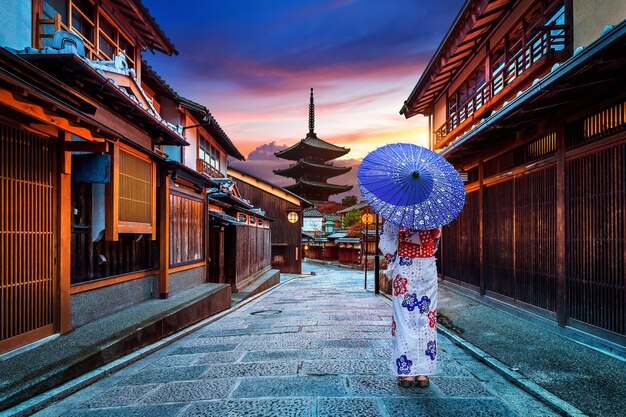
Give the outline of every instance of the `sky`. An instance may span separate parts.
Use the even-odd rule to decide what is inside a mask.
[[[319,138],[352,150],[334,163],[354,167],[350,173],[328,180],[333,183],[356,185],[356,170],[361,159],[370,151],[387,143],[406,142],[427,145],[427,119],[421,116],[405,119],[399,112],[462,5],[463,0],[291,0],[246,0],[237,2],[218,0],[143,1],[180,53],[177,57],[148,53],[143,56],[179,94],[207,106],[246,159],[233,165],[282,186],[294,181],[273,175],[272,170],[289,165],[290,161],[276,160],[272,153],[303,139],[308,131],[308,109],[310,88],[314,88],[316,110],[315,131]],[[360,195],[356,187],[349,194]]]

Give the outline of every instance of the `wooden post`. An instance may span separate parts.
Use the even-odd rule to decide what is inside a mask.
[[[484,186],[483,182],[484,176],[484,168],[482,160],[478,165],[479,185],[478,193],[479,227],[479,291],[480,295],[485,295],[486,291],[484,259]]]
[[[566,248],[565,244],[566,240],[566,201],[565,178],[566,173],[565,158],[565,126],[562,124],[556,128],[556,229],[556,257],[555,261],[556,271],[556,294],[555,307],[559,326],[565,326],[567,322],[567,309],[566,276],[565,264],[566,258]]]
[[[59,290],[59,311],[58,315],[59,319],[59,333],[65,333],[71,330],[70,299],[71,267],[71,153],[65,150],[65,143],[70,141],[72,136],[67,132],[61,131],[59,135],[59,174],[58,183],[59,181],[58,224],[58,242],[57,246]]]
[[[365,243],[365,257],[364,276],[364,288],[367,289],[367,282],[368,262],[368,222],[366,222],[365,235],[365,239],[364,237]],[[365,210],[366,215],[367,214],[367,210]]]
[[[116,144],[112,144],[110,152],[111,156],[111,160],[110,183],[105,186],[105,192],[106,196],[105,200],[106,204],[105,217],[105,236],[106,240],[113,241],[119,240],[119,146]]]
[[[159,260],[160,264],[159,273],[159,298],[166,299],[169,293],[169,255],[170,202],[170,195],[169,178],[166,170],[162,169],[160,173],[160,182],[159,199],[160,211],[159,234],[159,245],[160,253]]]
[[[216,262],[218,260],[211,259],[210,248],[210,221],[208,200],[207,187],[203,186],[202,189],[203,202],[204,220],[204,236],[203,243],[204,247],[205,265],[205,282],[211,282],[210,278],[210,271],[212,267],[212,262]],[[181,154],[183,151],[181,148]]]
[[[378,248],[379,242],[379,216],[376,212],[375,217],[375,225],[376,229],[375,238],[375,267],[374,271],[375,287],[375,294],[379,294],[380,290],[379,273],[380,275],[380,257]]]

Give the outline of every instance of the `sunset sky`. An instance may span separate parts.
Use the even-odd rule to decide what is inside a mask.
[[[378,0],[313,0],[303,1],[253,0],[240,2],[196,0],[165,1],[145,0],[145,4],[180,52],[179,56],[146,53],[145,57],[172,87],[182,95],[207,106],[239,149],[249,159],[238,166],[280,185],[287,185],[291,180],[273,176],[270,171],[289,162],[274,160],[273,152],[280,147],[288,146],[303,138],[308,130],[309,88],[315,88],[316,120],[315,130],[319,138],[352,149],[342,163],[356,167],[363,156],[380,145],[398,141],[425,144],[427,139],[427,118],[415,117],[407,120],[398,112],[460,8],[463,0],[396,0],[385,2]],[[355,167],[350,174],[335,178],[330,182],[355,184]]]

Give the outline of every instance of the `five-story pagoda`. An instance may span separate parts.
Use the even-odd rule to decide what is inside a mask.
[[[304,139],[288,148],[275,153],[278,158],[296,161],[287,168],[274,170],[275,174],[295,179],[296,183],[283,187],[286,189],[312,202],[317,203],[328,201],[329,196],[351,190],[353,186],[331,184],[327,182],[328,179],[345,173],[352,169],[348,167],[335,166],[328,161],[338,158],[348,153],[350,149],[334,145],[318,138],[314,131],[314,123],[315,119],[313,93],[313,89],[311,88],[309,111],[309,131]]]

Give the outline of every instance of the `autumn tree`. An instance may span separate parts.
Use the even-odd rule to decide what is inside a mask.
[[[334,214],[338,211],[343,209],[346,207],[340,203],[332,201],[326,201],[328,202],[321,203],[315,206],[320,213],[325,214]]]

